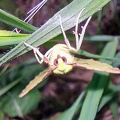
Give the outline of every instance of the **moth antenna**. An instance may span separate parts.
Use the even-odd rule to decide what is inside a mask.
[[[44,0],[38,4],[26,13],[28,14],[32,12],[33,11],[37,9],[35,8],[37,8],[41,7],[39,8],[43,7],[43,6],[47,1],[48,0]]]
[[[38,4],[29,11],[26,13],[29,14],[24,20],[25,22],[29,22],[36,14],[44,5],[47,1],[48,0],[44,0]],[[15,29],[12,31],[16,31],[16,27]],[[20,30],[16,32],[18,32],[18,33],[22,30]]]
[[[92,16],[90,16],[87,20],[85,24],[82,29],[82,31],[80,35],[80,37],[78,41],[77,50],[79,50],[81,46],[85,32],[87,26]]]
[[[27,18],[23,21],[29,22],[35,15],[44,5],[47,1],[48,0],[44,0],[38,4],[33,8],[29,11],[26,13],[29,14],[28,17],[25,17]]]
[[[71,47],[70,43],[64,31],[61,18],[61,15],[59,13],[60,24],[61,30],[63,34],[64,40],[66,44],[70,49]]]
[[[75,29],[76,30],[72,33],[75,35],[76,44],[76,48],[78,51],[78,45],[79,41],[78,30],[79,19],[81,15],[85,8],[83,8],[80,12],[77,18]]]

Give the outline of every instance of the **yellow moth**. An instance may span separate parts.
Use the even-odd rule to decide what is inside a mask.
[[[70,45],[69,40],[68,40],[63,28],[61,20],[61,16],[60,19],[60,25],[64,38],[64,40],[66,44],[58,44],[54,46],[43,55],[39,50],[38,48],[34,48],[34,47],[24,42],[24,44],[32,49],[33,49],[35,56],[37,60],[40,64],[43,62],[47,63],[48,64],[48,68],[47,68],[34,78],[26,87],[20,94],[19,97],[23,97],[25,95],[39,83],[42,81],[51,74],[53,73],[56,74],[64,74],[70,72],[74,67],[78,67],[86,69],[99,71],[111,73],[120,74],[120,70],[118,68],[114,68],[110,65],[105,63],[102,63],[98,61],[96,61],[92,59],[84,59],[73,57],[75,56],[71,53],[72,51],[77,52],[80,48],[85,32],[87,26],[91,18],[91,17],[88,18],[86,23],[85,24],[82,28],[82,30],[81,34],[78,34],[78,21],[81,14],[84,9],[82,9],[79,14],[77,19],[76,24],[75,31],[73,32],[75,36],[76,44],[76,48],[74,48]]]

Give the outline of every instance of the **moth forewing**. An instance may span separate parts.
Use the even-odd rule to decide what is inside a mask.
[[[85,69],[98,71],[111,73],[120,74],[120,69],[119,68],[115,68],[110,65],[106,63],[104,63],[91,59],[86,59],[74,58],[74,63],[75,61],[74,67],[78,67],[85,68]]]
[[[50,68],[47,68],[43,71],[39,73],[41,74],[38,75],[31,81],[30,82],[26,87],[19,95],[20,98],[24,96],[31,90],[36,86],[39,85],[37,84],[41,82],[51,74],[52,74],[52,73],[54,69],[53,69],[49,67]]]

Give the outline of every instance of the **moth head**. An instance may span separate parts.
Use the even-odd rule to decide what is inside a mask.
[[[57,57],[58,58],[54,59],[54,66],[56,66],[56,68],[53,72],[56,74],[63,74],[67,73],[72,70],[73,67],[71,67],[73,66],[67,63],[67,58],[64,56],[57,55]]]

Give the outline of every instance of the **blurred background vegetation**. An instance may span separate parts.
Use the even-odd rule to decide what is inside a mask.
[[[13,60],[9,59],[10,60],[1,66],[0,77],[0,120],[95,120],[120,120],[120,106],[119,108],[120,98],[119,94],[120,88],[119,84],[120,82],[120,75],[116,75],[104,73],[96,72],[85,70],[75,69],[70,73],[62,76],[53,74],[48,78],[41,83],[24,97],[22,98],[18,98],[18,95],[33,78],[46,68],[46,65],[39,65],[34,56],[32,51],[28,53],[21,56],[17,55],[12,57]],[[120,36],[120,1],[118,0],[108,0],[108,3],[104,4],[102,9],[96,12],[93,16],[87,28],[85,38],[81,48],[81,49],[85,51],[80,53],[81,57],[86,58],[94,58],[107,63],[111,64],[116,67],[120,67],[120,46],[119,42]],[[56,13],[63,8],[73,1],[71,0],[49,0],[44,6],[33,18],[30,22],[33,26],[30,26],[31,30],[30,32],[26,31],[29,29],[22,29],[21,34],[9,33],[17,26],[13,24],[15,23],[10,24],[9,21],[4,22],[2,18],[2,12],[0,12],[0,47],[1,65],[3,60],[8,58],[3,56],[8,53],[18,44],[23,40],[27,39],[35,30],[39,28],[44,24]],[[27,12],[41,1],[39,0],[0,0],[0,8],[6,12],[11,14],[23,20],[27,17]],[[58,37],[56,32],[56,37],[40,46],[41,53],[44,53],[52,46],[59,42],[63,42],[63,38],[62,35],[58,35]],[[74,29],[73,27],[66,32],[73,46],[75,45],[75,39],[72,33]],[[95,0],[91,0],[91,4],[96,4]],[[101,5],[104,0],[99,0]],[[100,59],[103,57],[107,58],[109,59]],[[81,24],[85,24],[84,20]],[[74,11],[75,7],[73,5]],[[70,12],[68,9],[68,13]]]

